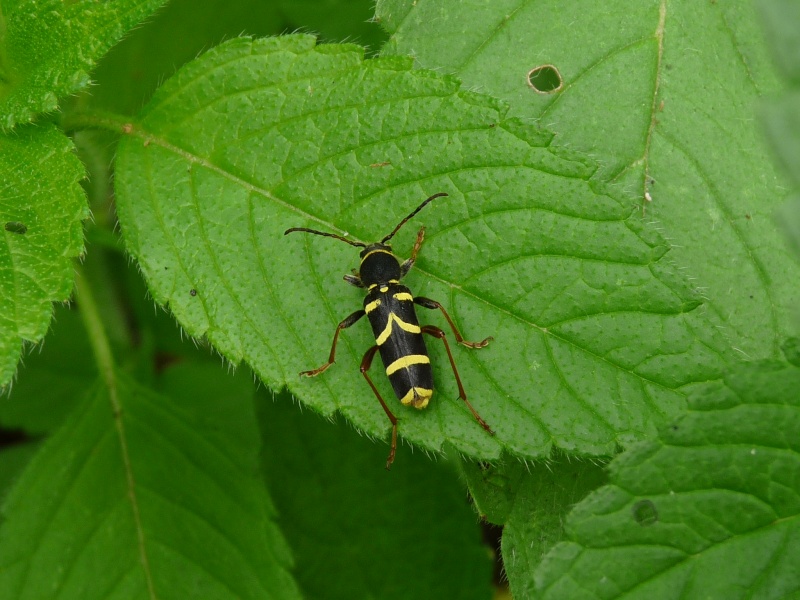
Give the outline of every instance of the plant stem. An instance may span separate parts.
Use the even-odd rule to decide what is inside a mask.
[[[121,134],[128,134],[132,132],[134,126],[131,118],[120,114],[101,112],[78,112],[78,113],[66,113],[61,121],[61,127],[65,132],[69,133],[85,129],[98,129],[110,131]]]
[[[89,340],[94,354],[98,369],[108,390],[114,411],[118,411],[120,407],[117,395],[117,384],[115,372],[115,362],[109,341],[85,270],[81,264],[76,266],[76,297],[80,314],[86,328]]]

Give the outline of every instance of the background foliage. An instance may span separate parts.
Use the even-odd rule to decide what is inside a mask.
[[[491,559],[481,541],[479,519],[502,526],[505,570],[514,597],[786,597],[800,587],[791,565],[798,541],[798,264],[785,240],[800,248],[800,200],[784,201],[797,189],[799,16],[789,0],[724,3],[663,0],[587,3],[573,14],[557,2],[499,1],[486,4],[429,0],[228,2],[53,2],[3,2],[0,65],[0,217],[4,225],[0,256],[0,496],[0,598],[488,597],[492,594]],[[382,470],[389,424],[356,370],[370,339],[365,325],[345,332],[334,368],[312,381],[295,375],[323,361],[335,324],[358,306],[361,295],[338,280],[356,264],[353,248],[320,238],[281,236],[289,226],[311,226],[369,241],[379,238],[427,195],[447,191],[393,240],[398,254],[406,257],[418,226],[427,226],[426,244],[407,282],[416,293],[442,300],[467,338],[496,337],[484,351],[455,350],[470,399],[498,433],[488,437],[459,401],[442,347],[430,344],[438,393],[427,411],[397,409],[403,443],[391,474]],[[543,65],[551,76],[550,89],[528,74]],[[789,177],[773,167],[763,130]],[[774,67],[761,26],[774,44]]]

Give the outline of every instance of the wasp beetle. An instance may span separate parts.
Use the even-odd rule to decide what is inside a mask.
[[[449,315],[441,304],[428,298],[412,295],[409,289],[399,282],[413,266],[424,239],[424,227],[420,228],[410,258],[401,264],[388,242],[404,225],[432,200],[448,194],[438,193],[428,198],[406,217],[387,235],[378,242],[367,244],[350,240],[335,234],[304,228],[290,228],[284,233],[302,232],[335,238],[356,247],[361,247],[359,271],[343,276],[347,283],[367,290],[362,309],[354,312],[337,325],[328,361],[317,369],[300,372],[301,376],[313,377],[322,373],[334,363],[337,342],[340,332],[354,324],[366,315],[373,329],[375,344],[364,355],[360,369],[392,424],[392,440],[386,468],[390,468],[395,456],[397,439],[397,419],[379,393],[368,373],[375,355],[379,350],[387,375],[401,404],[421,409],[427,406],[433,393],[433,378],[429,355],[422,334],[427,334],[439,339],[444,343],[459,391],[459,395],[482,428],[492,435],[492,429],[470,404],[460,378],[444,331],[434,326],[420,326],[414,305],[440,310],[451,328],[458,343],[470,348],[483,348],[492,340],[491,336],[479,342],[465,341]]]

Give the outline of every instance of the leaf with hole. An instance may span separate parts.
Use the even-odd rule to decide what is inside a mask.
[[[370,242],[381,238],[427,195],[446,191],[392,240],[397,254],[408,257],[418,226],[427,226],[427,237],[416,265],[405,281],[415,293],[442,301],[467,339],[496,338],[485,350],[454,349],[470,402],[498,433],[492,438],[477,423],[460,400],[443,347],[430,343],[437,393],[424,412],[400,406],[377,368],[374,379],[399,416],[401,436],[434,450],[447,441],[472,456],[497,457],[502,448],[530,457],[546,456],[554,445],[576,453],[604,454],[656,430],[654,426],[682,406],[685,387],[716,377],[727,359],[723,344],[699,321],[700,296],[676,274],[660,235],[642,225],[636,209],[590,179],[595,167],[579,156],[553,147],[551,134],[504,116],[505,107],[489,97],[459,91],[458,80],[412,69],[408,59],[363,60],[360,48],[346,45],[316,45],[312,37],[298,35],[261,40],[234,39],[194,61],[161,88],[120,145],[116,176],[118,211],[127,245],[140,264],[156,301],[167,304],[190,335],[207,337],[231,362],[246,361],[271,388],[285,387],[324,415],[339,410],[369,435],[384,437],[390,424],[357,369],[363,353],[374,343],[364,323],[342,334],[334,366],[314,379],[299,379],[298,372],[320,366],[327,356],[336,324],[361,306],[363,293],[340,280],[358,261],[357,250],[338,241],[314,236],[282,236],[287,227],[307,226]],[[440,315],[424,310],[423,321],[447,327]]]
[[[455,74],[467,89],[478,89],[509,102],[509,114],[537,122],[558,133],[553,143],[594,156],[601,166],[597,177],[618,183],[634,198],[646,220],[655,221],[672,244],[671,257],[704,293],[709,320],[713,319],[736,351],[749,358],[779,358],[782,338],[797,334],[795,281],[800,280],[800,268],[788,253],[772,214],[785,198],[787,186],[772,166],[755,113],[761,97],[775,92],[780,88],[751,2],[640,1],[616,0],[582,5],[580,10],[566,10],[559,0],[499,0],[487,3],[466,3],[455,0],[379,0],[376,16],[392,35],[382,54],[412,54],[422,67]],[[549,64],[556,68],[563,85],[546,93],[537,93],[528,76],[531,71]],[[786,120],[775,121],[778,130],[784,131]]]

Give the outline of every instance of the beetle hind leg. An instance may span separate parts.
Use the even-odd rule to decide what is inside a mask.
[[[368,373],[375,355],[379,348],[376,344],[366,352],[361,362],[360,370],[376,396],[387,416],[392,424],[392,430],[391,449],[386,464],[386,469],[390,470],[392,464],[395,458],[397,442],[397,419],[388,407],[372,381]]]
[[[459,375],[445,332],[439,328],[434,326],[425,326],[421,328],[422,332],[437,338],[443,342],[454,374],[459,391],[459,397],[465,404],[479,424],[485,430],[491,435],[495,435],[495,433],[488,424],[477,412],[468,400],[467,396]]]

